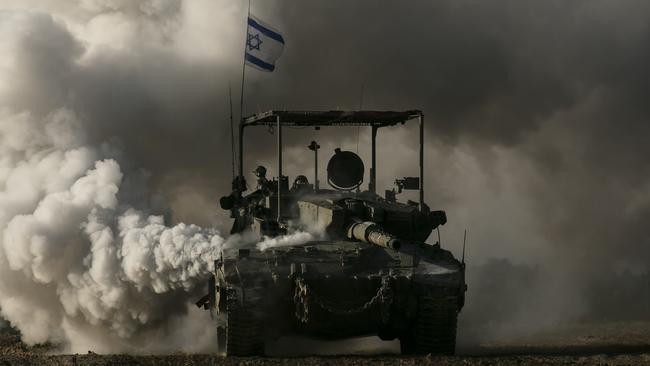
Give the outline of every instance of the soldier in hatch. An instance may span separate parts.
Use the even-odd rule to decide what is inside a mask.
[[[257,178],[257,191],[262,191],[264,196],[268,195],[271,189],[269,180],[266,177],[266,175],[267,171],[265,167],[260,165],[256,168],[253,172]]]
[[[256,190],[247,196],[245,198],[249,205],[252,204],[255,206],[259,205],[265,197],[269,196],[274,187],[273,188],[273,183],[269,181],[266,177],[267,171],[265,167],[260,165],[252,172],[257,178],[257,183]]]

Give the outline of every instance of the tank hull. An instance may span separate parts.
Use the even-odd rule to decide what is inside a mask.
[[[422,299],[432,299],[436,304],[445,303],[446,318],[453,317],[453,335],[455,340],[455,318],[463,305],[465,289],[464,266],[448,252],[436,246],[420,243],[404,243],[400,251],[393,250],[359,242],[347,241],[327,241],[261,251],[253,249],[228,250],[215,264],[213,311],[221,323],[236,309],[252,309],[245,320],[257,324],[258,344],[290,334],[300,334],[314,338],[339,339],[365,335],[376,335],[385,340],[398,338],[406,343],[422,313]]]

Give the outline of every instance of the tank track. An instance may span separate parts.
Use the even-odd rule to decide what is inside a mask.
[[[220,347],[224,347],[222,351],[227,356],[259,356],[264,355],[264,343],[263,320],[257,310],[252,305],[246,304],[232,304],[236,306],[228,309],[228,319],[225,327],[218,331]]]
[[[427,296],[423,296],[419,298],[417,316],[412,328],[400,338],[401,352],[406,355],[419,354],[453,355],[455,351],[458,308],[458,299],[454,297],[439,298]]]

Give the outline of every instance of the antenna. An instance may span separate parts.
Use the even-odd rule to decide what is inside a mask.
[[[361,88],[360,99],[359,108],[362,109],[364,96],[365,84],[363,83],[361,84]]]
[[[461,262],[464,266],[465,262],[465,251],[466,243],[467,229],[465,229],[464,232],[463,243],[462,254],[462,258]]]
[[[311,150],[314,151],[314,167],[315,171],[314,178],[314,190],[317,191],[319,190],[318,171],[318,149],[320,148],[320,144],[319,146],[316,141],[312,141],[310,145],[307,147]]]
[[[229,96],[230,118],[230,124],[231,146],[232,169],[232,174],[234,180],[235,178],[235,150],[234,131],[233,112],[232,91],[231,87],[231,83],[229,80],[228,86]]]
[[[361,85],[361,89],[359,106],[359,110],[362,110],[363,104],[364,92],[364,88],[365,86],[363,82]],[[359,140],[360,130],[360,126],[357,126],[357,135],[356,152],[358,155],[359,147]]]

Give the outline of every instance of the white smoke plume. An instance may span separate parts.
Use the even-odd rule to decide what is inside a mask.
[[[297,231],[299,232],[291,233],[286,235],[273,238],[267,237],[263,240],[257,244],[257,248],[263,251],[269,249],[281,247],[292,246],[304,244],[310,241],[314,240],[315,236],[312,233],[304,231]]]
[[[124,67],[129,60],[163,58],[179,64],[178,53],[189,59],[203,58],[218,59],[224,56],[208,46],[192,53],[183,51],[201,43],[201,37],[193,41],[195,31],[208,21],[195,10],[207,2],[147,1],[137,2],[92,0],[74,4],[62,1],[37,1],[29,4],[10,0],[0,5],[0,49],[4,56],[0,64],[0,314],[18,329],[27,344],[51,342],[67,352],[148,352],[205,351],[214,348],[214,333],[207,314],[189,306],[204,293],[205,279],[225,242],[217,230],[180,223],[169,225],[173,211],[151,187],[152,181],[161,177],[138,168],[143,159],[131,148],[145,146],[150,135],[161,132],[160,126],[149,126],[137,117],[111,116],[91,108],[125,109],[113,104],[138,83],[131,83],[124,89],[117,85],[114,71],[105,79],[105,67]],[[153,97],[165,105],[173,105],[151,78],[149,84]],[[143,148],[147,155],[162,160],[165,156]],[[141,51],[137,58],[130,50],[137,45]],[[114,88],[108,96],[92,94]],[[138,136],[136,145],[128,142],[128,136]],[[131,72],[127,65],[122,72]]]
[[[73,112],[61,108],[39,122],[27,113],[13,114],[5,111],[0,118],[2,160],[0,202],[0,226],[2,230],[0,253],[0,307],[4,316],[21,331],[25,342],[32,344],[51,341],[66,345],[73,352],[86,351],[86,347],[102,352],[117,350],[131,351],[156,349],[157,345],[149,343],[152,331],[185,312],[185,303],[209,273],[212,262],[218,255],[224,241],[217,231],[184,224],[167,227],[164,218],[137,209],[124,199],[138,194],[139,185],[129,181],[140,177],[126,178],[118,162],[119,152],[107,144],[99,147],[84,146],[80,122]],[[181,330],[187,322],[178,322]]]

